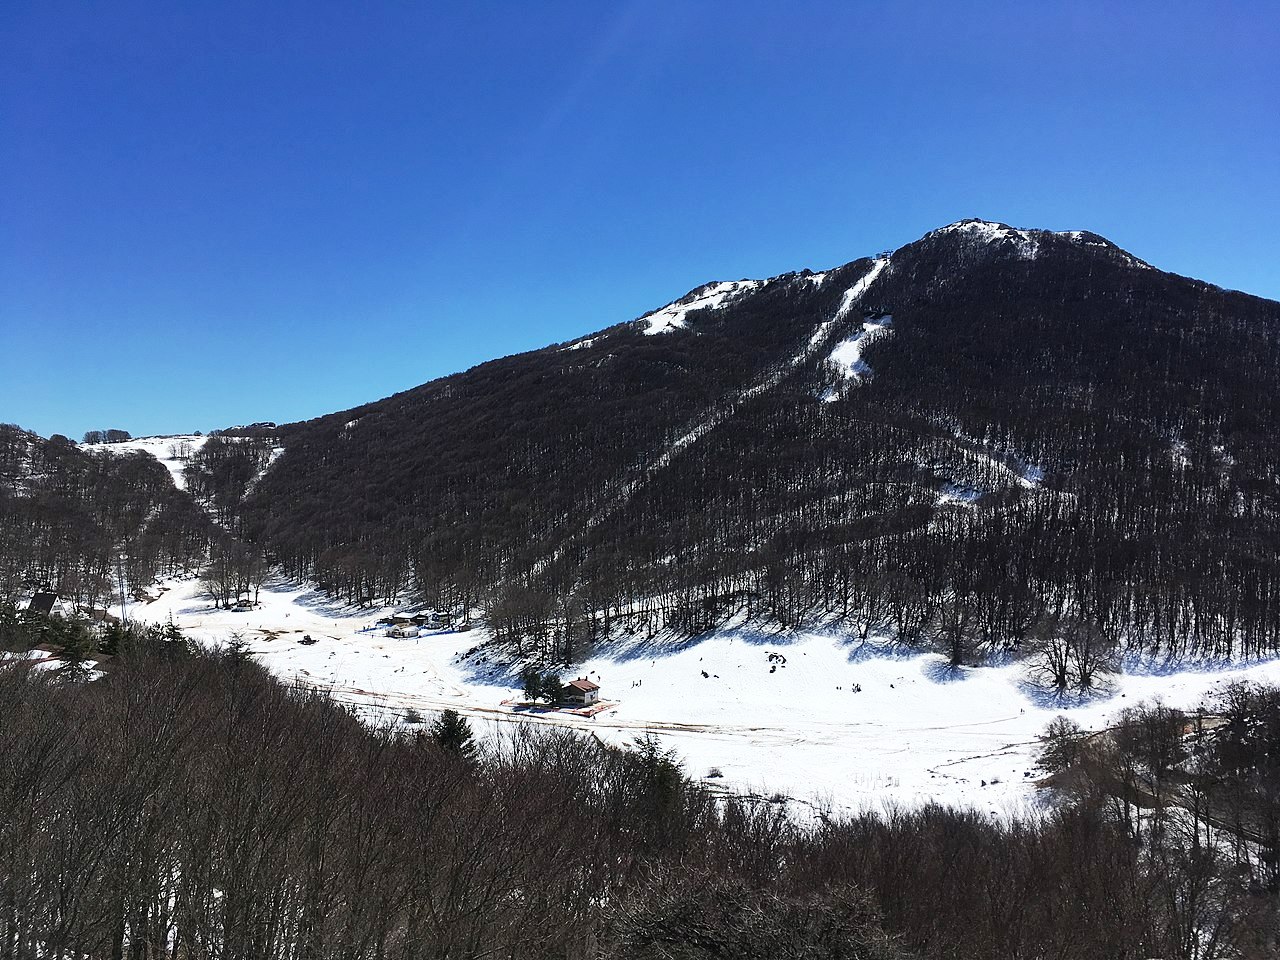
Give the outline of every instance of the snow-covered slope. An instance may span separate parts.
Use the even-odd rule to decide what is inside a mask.
[[[81,444],[81,449],[92,452],[105,452],[115,454],[125,454],[133,452],[144,452],[154,457],[169,470],[176,486],[181,490],[186,486],[183,473],[187,460],[201,448],[208,438],[202,435],[175,435],[138,438],[119,442],[92,444]]]
[[[871,376],[872,370],[863,359],[864,352],[871,344],[889,335],[892,331],[892,318],[887,316],[878,319],[865,321],[859,331],[839,343],[832,351],[828,359],[844,378],[856,381]]]
[[[670,332],[687,327],[686,317],[689,313],[700,310],[721,308],[741,296],[759,288],[768,281],[750,280],[711,282],[696,289],[678,300],[640,318],[637,322],[645,324],[644,333],[650,335]]]
[[[572,676],[587,676],[600,685],[602,699],[615,704],[593,718],[523,711],[510,703],[520,695],[506,675],[477,668],[458,657],[488,638],[482,630],[428,633],[414,639],[391,639],[375,626],[380,612],[337,606],[312,589],[279,579],[263,590],[261,608],[246,613],[213,609],[194,581],[175,581],[155,602],[130,610],[132,616],[156,622],[172,620],[196,639],[217,646],[238,631],[258,660],[280,677],[323,688],[374,719],[402,721],[406,710],[459,709],[489,735],[514,722],[565,724],[622,745],[650,733],[678,751],[690,773],[731,790],[847,809],[892,802],[916,805],[932,801],[972,806],[1002,815],[1025,811],[1041,801],[1033,766],[1037,736],[1054,716],[1065,712],[1086,728],[1102,729],[1125,707],[1158,696],[1171,706],[1189,707],[1238,678],[1280,682],[1280,660],[1174,673],[1136,672],[1121,676],[1108,695],[1078,706],[1056,702],[1027,685],[1024,665],[1009,664],[950,673],[936,654],[895,655],[882,646],[819,630],[781,637],[729,627],[698,643],[624,647],[575,667]]]

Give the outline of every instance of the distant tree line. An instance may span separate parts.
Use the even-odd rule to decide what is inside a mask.
[[[84,433],[82,442],[87,444],[115,443],[133,439],[129,431],[117,429],[109,429],[107,430],[91,430]]]
[[[270,437],[211,437],[197,449],[176,444],[173,454],[184,458],[185,489],[177,488],[166,468],[144,450],[125,453],[84,451],[65,438],[42,439],[13,425],[0,425],[0,600],[13,601],[36,590],[52,590],[84,609],[102,608],[118,601],[119,591],[136,592],[162,576],[199,573],[208,595],[218,606],[230,606],[242,599],[255,600],[270,568],[262,547],[241,536],[241,509],[245,496],[274,454]]]

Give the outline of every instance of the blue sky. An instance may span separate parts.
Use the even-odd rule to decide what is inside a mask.
[[[1280,300],[1280,5],[1269,3],[552,3],[9,3],[0,8],[0,418],[46,434],[118,426],[137,435],[306,418],[390,394],[484,360],[555,342],[642,314],[703,282],[826,267],[904,243],[937,226],[972,215],[1022,226],[1095,230],[1160,267]]]

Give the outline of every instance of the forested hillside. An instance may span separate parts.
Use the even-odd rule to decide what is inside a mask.
[[[1280,642],[1280,354],[1280,305],[1158,271],[1092,233],[1057,234],[966,220],[891,253],[823,272],[709,285],[659,311],[578,341],[492,362],[359,408],[279,429],[284,452],[244,501],[243,531],[295,576],[315,579],[350,601],[415,597],[458,616],[481,610],[518,653],[568,660],[620,631],[697,633],[737,615],[786,628],[837,620],[856,630],[884,629],[904,644],[939,644],[955,662],[1032,639],[1219,655],[1275,649]]]
[[[176,489],[166,469],[151,456],[141,452],[127,455],[84,451],[66,437],[43,439],[10,424],[0,424],[0,602],[11,602],[34,589],[52,589],[85,608],[104,607],[123,584],[148,585],[158,576],[191,571],[203,562],[212,534],[209,518],[188,495]]]

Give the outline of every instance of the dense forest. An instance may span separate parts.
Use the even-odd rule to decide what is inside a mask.
[[[519,958],[673,960],[825,957],[852,960],[1006,960],[1020,957],[1245,960],[1276,955],[1280,778],[1274,747],[1280,723],[1280,690],[1236,687],[1191,716],[1156,705],[1135,705],[1113,730],[1085,736],[1061,721],[1045,734],[1041,764],[1065,800],[1041,818],[1010,822],[938,807],[796,820],[780,805],[717,795],[684,775],[677,760],[647,739],[624,751],[563,729],[529,729],[477,743],[463,720],[445,714],[418,728],[369,726],[317,692],[275,681],[233,642],[220,652],[201,652],[170,627],[108,629],[115,656],[113,672],[93,682],[15,662],[0,668],[0,804],[0,957],[263,958]],[[26,647],[31,624],[0,616],[0,647]]]
[[[284,452],[243,501],[242,532],[294,576],[313,579],[351,602],[420,600],[454,616],[482,613],[517,655],[567,661],[619,634],[698,633],[736,617],[788,628],[827,622],[944,649],[954,664],[1031,642],[1064,649],[1087,664],[1073,682],[1088,686],[1089,661],[1127,647],[1173,655],[1226,656],[1275,650],[1280,643],[1280,334],[1280,305],[1155,270],[1093,234],[1023,231],[973,221],[943,228],[902,249],[826,272],[693,291],[673,328],[653,336],[644,317],[580,341],[489,363],[366,406],[262,433]],[[840,351],[871,330],[854,368],[838,363]]]
[[[86,606],[102,605],[112,588],[199,567],[215,603],[252,598],[270,569],[316,582],[349,603],[420,602],[454,618],[484,617],[510,656],[564,664],[622,636],[694,635],[733,620],[790,629],[821,624],[944,651],[955,666],[1003,651],[1036,650],[1054,686],[1084,688],[1126,648],[1176,657],[1253,655],[1280,648],[1280,334],[1280,305],[1155,270],[1092,233],[1056,234],[969,221],[935,231],[897,251],[830,270],[706,286],[656,313],[574,342],[488,363],[368,405],[295,425],[263,423],[219,432],[188,454],[180,491],[151,459],[0,428],[0,594],[52,588]]]

